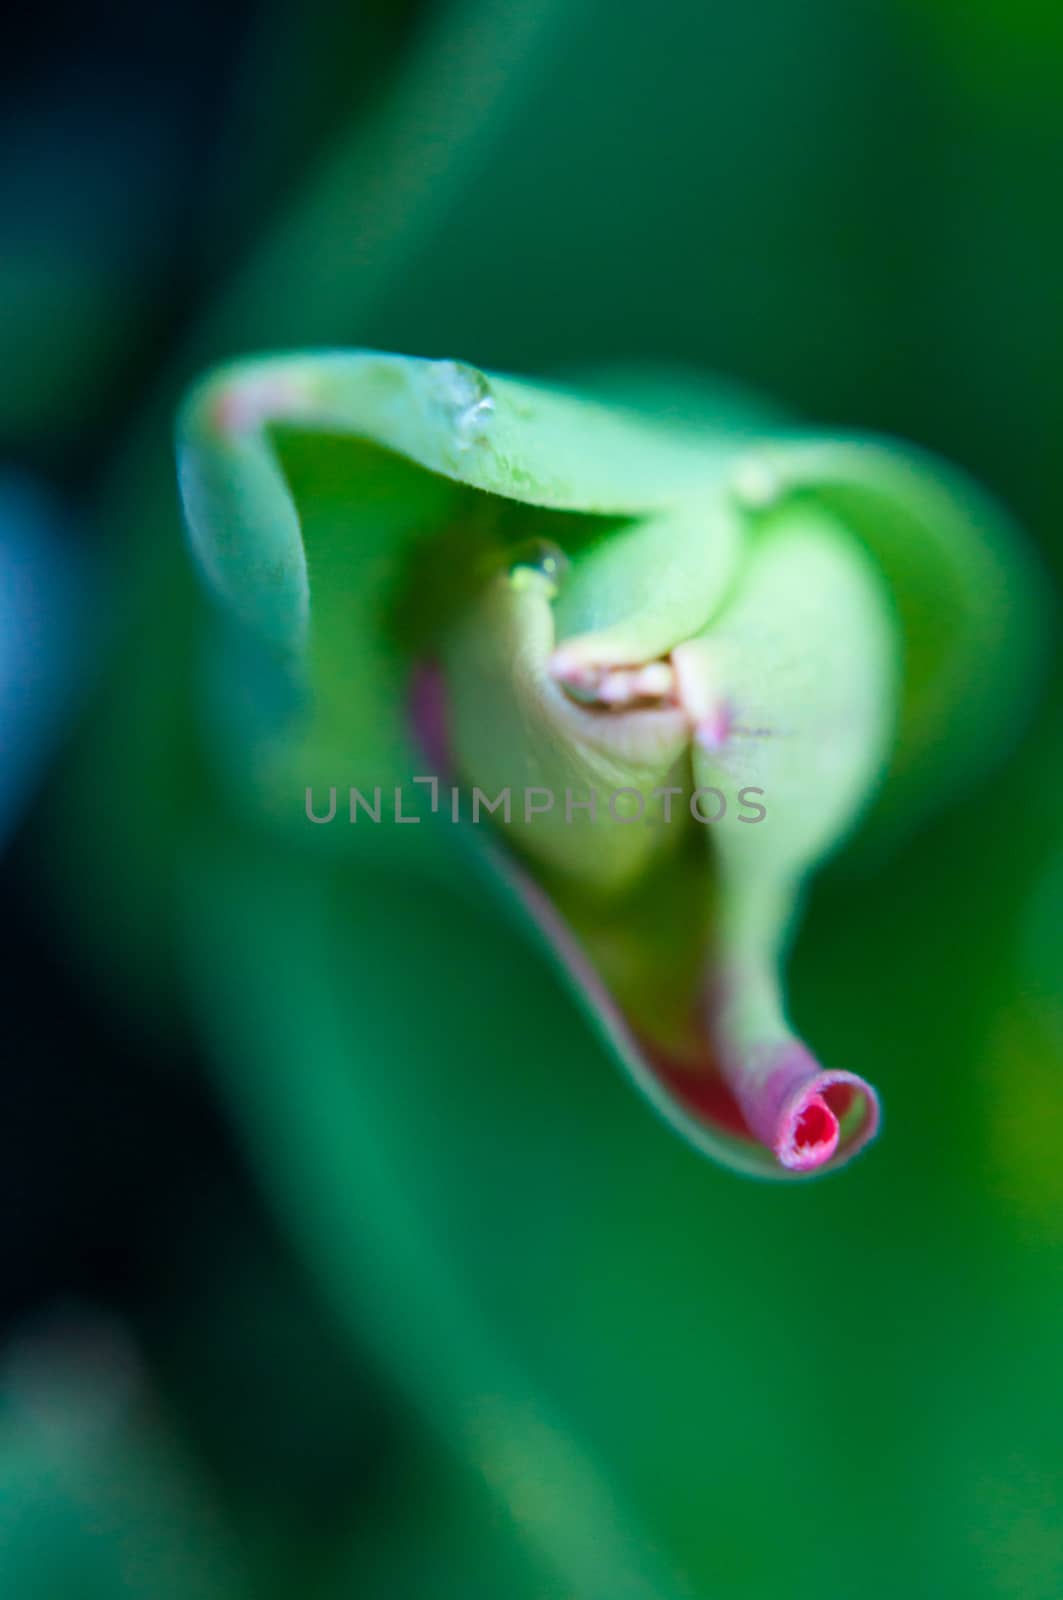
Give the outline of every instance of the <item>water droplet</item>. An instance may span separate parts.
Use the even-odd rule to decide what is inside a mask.
[[[463,363],[448,360],[433,363],[431,375],[437,399],[443,403],[449,415],[458,449],[464,451],[486,441],[495,404],[487,378],[475,368]]]
[[[524,587],[534,583],[547,586],[550,598],[554,598],[569,568],[569,559],[557,544],[547,540],[531,540],[518,546],[510,552],[510,580],[515,587]]]

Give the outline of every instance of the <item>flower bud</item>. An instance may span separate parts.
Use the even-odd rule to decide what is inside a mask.
[[[462,841],[492,868],[562,966],[603,1037],[658,1109],[698,1147],[746,1172],[789,1177],[836,1166],[876,1132],[879,1107],[856,1062],[822,1064],[789,1024],[782,969],[808,875],[867,817],[907,819],[991,755],[1015,723],[1029,686],[1038,635],[1035,585],[1014,533],[982,496],[932,463],[879,442],[799,437],[686,390],[673,414],[484,375],[457,363],[340,352],[268,359],[213,376],[190,398],[181,423],[181,480],[192,545],[210,587],[299,683],[299,703],[258,748],[259,796],[299,794],[332,763],[367,792],[422,781],[426,751],[451,792]],[[425,849],[423,829],[395,826],[388,837],[399,856]],[[460,788],[488,801],[486,818],[461,812]],[[455,852],[438,825],[430,848]]]

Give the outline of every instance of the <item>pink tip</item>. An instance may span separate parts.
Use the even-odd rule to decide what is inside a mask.
[[[297,419],[309,410],[310,391],[306,379],[292,374],[262,373],[251,372],[236,381],[226,384],[216,396],[213,408],[213,423],[218,431],[227,436],[236,436],[253,431],[272,419]]]
[[[783,1168],[796,1173],[813,1172],[840,1157],[845,1160],[874,1136],[880,1119],[877,1094],[864,1080],[849,1072],[824,1070],[800,1043],[773,1046],[767,1060],[746,1061],[727,1074],[752,1133],[773,1152]],[[859,1100],[860,1115],[852,1115]]]
[[[800,1171],[813,1170],[829,1161],[837,1150],[840,1134],[839,1122],[823,1095],[815,1092],[801,1101],[776,1144],[775,1149],[780,1162],[791,1170]]]

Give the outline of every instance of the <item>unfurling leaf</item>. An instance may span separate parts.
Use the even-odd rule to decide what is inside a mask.
[[[299,820],[314,794],[352,848],[370,843],[426,865],[471,844],[547,942],[608,1042],[658,1108],[699,1147],[746,1172],[792,1176],[837,1165],[874,1135],[878,1101],[854,1062],[824,1067],[789,1027],[781,972],[807,875],[849,834],[875,800],[875,818],[906,818],[993,754],[1029,685],[1036,607],[1023,553],[999,512],[936,465],[882,443],[810,438],[690,385],[612,400],[486,375],[464,365],[366,353],[270,357],[213,374],[190,396],[180,427],[180,479],[193,550],[210,585],[293,691],[243,733],[257,801]],[[403,827],[420,780],[438,813],[434,829]],[[390,829],[345,825],[349,790],[352,816],[388,807]]]

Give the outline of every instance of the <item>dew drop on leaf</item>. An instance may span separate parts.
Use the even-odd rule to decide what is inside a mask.
[[[487,378],[473,366],[453,361],[438,361],[430,368],[430,384],[436,399],[448,413],[457,448],[463,452],[486,440],[495,404]]]
[[[534,583],[545,584],[548,588],[550,598],[554,598],[569,568],[569,560],[561,548],[553,542],[543,539],[524,542],[511,551],[509,572],[511,583],[518,588]]]

